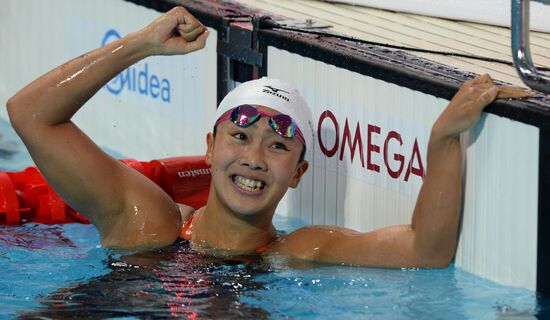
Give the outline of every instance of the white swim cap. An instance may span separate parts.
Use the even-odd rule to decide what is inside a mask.
[[[307,103],[300,94],[298,90],[294,88],[289,84],[277,79],[264,77],[260,79],[248,81],[243,83],[228,93],[224,98],[218,107],[216,114],[216,119],[218,119],[226,112],[236,107],[244,104],[259,105],[268,107],[291,117],[302,132],[305,142],[306,150],[312,150],[313,135],[312,114]]]

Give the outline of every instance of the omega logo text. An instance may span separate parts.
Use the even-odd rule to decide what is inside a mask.
[[[390,153],[390,144],[397,144],[400,148],[404,143],[403,138],[399,132],[393,130],[383,133],[380,127],[372,124],[367,124],[366,139],[363,138],[360,123],[357,122],[353,136],[347,118],[345,119],[344,128],[341,135],[340,125],[332,112],[327,110],[320,115],[318,123],[318,141],[322,152],[329,158],[339,154],[339,160],[343,162],[344,153],[348,152],[352,164],[357,151],[362,167],[370,171],[380,173],[383,167],[392,179],[398,179],[402,176],[404,181],[409,181],[411,174],[423,178],[425,174],[423,162],[417,139],[412,142],[412,150],[408,156],[397,152]],[[329,143],[323,140],[323,136],[321,133],[321,126],[326,120],[329,124],[329,126],[333,126],[336,136],[335,141]],[[384,138],[384,143],[376,144],[374,141],[375,135]]]

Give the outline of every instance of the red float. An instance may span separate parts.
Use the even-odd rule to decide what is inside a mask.
[[[29,167],[20,172],[8,172],[0,171],[0,224],[18,224],[28,222],[35,222],[48,224],[65,223],[90,223],[89,221],[66,204],[61,198],[50,186],[36,167]],[[203,156],[189,156],[187,157],[177,157],[143,162],[132,159],[125,159],[120,161],[148,177],[169,194],[176,202],[199,208],[206,204],[211,178],[210,169],[206,164]]]

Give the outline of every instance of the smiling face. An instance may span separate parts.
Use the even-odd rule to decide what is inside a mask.
[[[299,161],[303,146],[295,137],[291,139],[279,136],[268,124],[268,117],[262,116],[258,121],[248,127],[242,128],[229,121],[224,121],[217,126],[216,138],[210,132],[207,137],[208,150],[205,161],[211,166],[212,174],[212,181],[208,204],[242,215],[253,215],[262,213],[261,218],[271,218],[279,202],[289,187],[295,188],[308,167],[307,161]],[[261,110],[277,114],[274,110],[260,106]]]

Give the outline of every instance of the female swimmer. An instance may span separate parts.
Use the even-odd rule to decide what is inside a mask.
[[[59,194],[75,209],[92,221],[99,231],[103,246],[123,248],[154,248],[170,245],[177,239],[183,226],[195,249],[207,252],[212,249],[228,254],[278,254],[305,260],[389,267],[446,267],[456,251],[461,200],[461,152],[459,135],[477,122],[483,109],[498,96],[519,97],[529,94],[495,86],[487,74],[465,82],[433,126],[428,147],[427,171],[410,224],[390,227],[366,233],[330,226],[310,226],[299,229],[287,235],[277,236],[271,221],[277,205],[289,187],[296,187],[309,166],[302,154],[312,148],[311,112],[297,91],[277,80],[265,78],[244,84],[228,95],[220,106],[214,132],[207,135],[206,161],[211,166],[212,181],[207,205],[196,212],[190,207],[176,204],[165,192],[144,176],[105,154],[71,121],[71,117],[104,85],[127,67],[148,56],[185,54],[204,48],[208,34],[206,28],[182,7],[175,7],[143,29],[67,62],[29,84],[8,101],[7,106],[11,122],[43,174]]]

